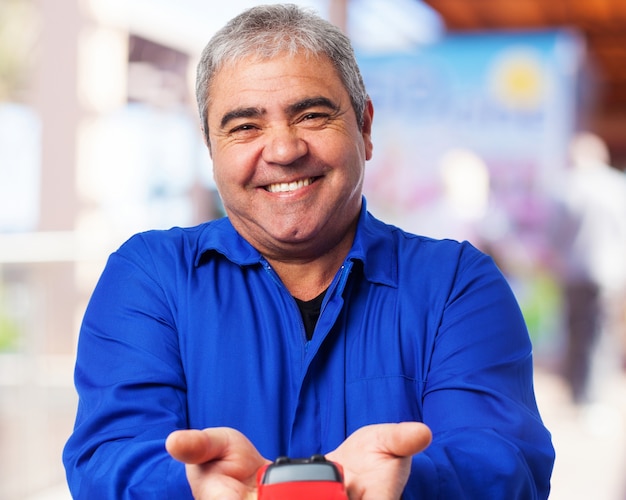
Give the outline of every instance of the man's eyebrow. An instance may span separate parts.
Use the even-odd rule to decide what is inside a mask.
[[[220,122],[220,128],[224,128],[231,120],[242,118],[253,118],[262,116],[265,112],[263,110],[256,107],[249,107],[245,108],[237,108],[228,112],[224,114]]]
[[[295,114],[314,107],[325,107],[337,112],[341,108],[327,97],[319,96],[300,100],[288,106],[287,110],[289,114]],[[257,107],[244,107],[234,109],[224,114],[220,122],[220,128],[224,128],[232,120],[243,118],[257,118],[265,114],[265,110]]]
[[[292,115],[310,108],[317,107],[325,107],[330,109],[334,111],[338,111],[340,109],[338,105],[326,97],[320,96],[304,99],[292,104],[288,108],[288,112]]]

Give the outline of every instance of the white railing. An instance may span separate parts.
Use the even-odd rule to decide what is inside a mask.
[[[45,231],[43,232],[6,233],[0,233],[0,264],[35,263],[74,262],[82,261],[99,260],[106,257],[113,249],[112,237],[109,233],[92,231]]]

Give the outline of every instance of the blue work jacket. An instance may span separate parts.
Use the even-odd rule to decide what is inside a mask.
[[[301,316],[295,301],[267,261],[235,231],[227,217],[191,228],[146,232],[133,237],[112,254],[90,300],[80,333],[75,378],[79,401],[75,430],[63,450],[68,482],[75,499],[192,498],[183,465],[170,458],[163,445],[168,434],[176,429],[227,426],[241,430],[268,460],[281,456],[304,457],[333,450],[352,432],[367,424],[421,420],[433,430],[433,442],[427,450],[415,456],[403,499],[528,499],[547,498],[554,454],[549,433],[542,423],[534,397],[531,345],[522,315],[506,280],[490,258],[467,243],[418,237],[381,222],[367,212],[364,203],[353,246],[327,291],[312,340],[307,341]]]

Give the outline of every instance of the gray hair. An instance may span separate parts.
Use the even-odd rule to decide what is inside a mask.
[[[350,41],[339,28],[310,11],[292,4],[261,5],[248,9],[231,20],[213,36],[204,49],[197,67],[196,94],[202,129],[208,143],[208,132],[207,111],[210,98],[210,87],[215,75],[224,64],[237,61],[248,56],[256,56],[262,58],[271,58],[283,52],[294,55],[300,51],[316,56],[320,55],[328,57],[336,69],[349,95],[358,123],[362,126],[364,112],[368,97],[358,65]]]

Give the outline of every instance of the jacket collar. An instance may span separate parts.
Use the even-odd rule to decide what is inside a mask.
[[[362,263],[364,275],[370,281],[396,287],[398,280],[398,271],[396,245],[396,239],[391,237],[392,233],[399,229],[381,222],[367,211],[366,199],[363,197],[361,210],[354,242],[347,256],[346,261],[358,261]],[[263,257],[249,242],[239,235],[227,217],[204,223],[198,243],[198,251],[195,261],[196,266],[200,266],[208,253],[215,252],[223,255],[235,264],[246,266],[258,264],[263,261]]]

